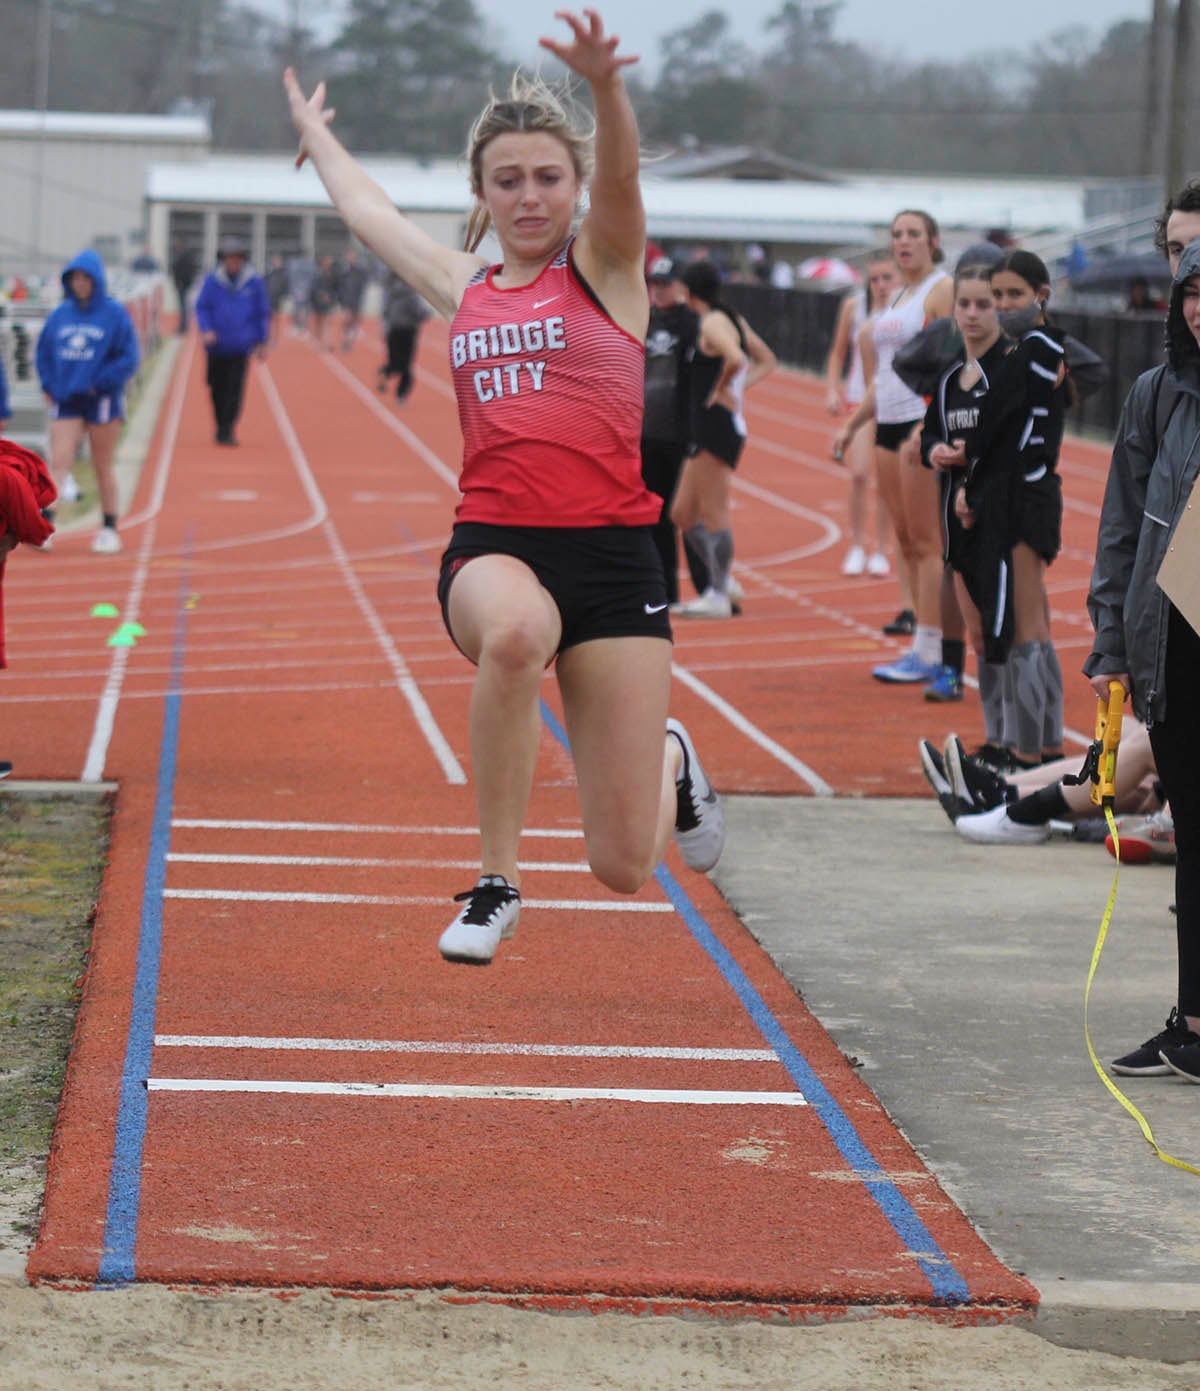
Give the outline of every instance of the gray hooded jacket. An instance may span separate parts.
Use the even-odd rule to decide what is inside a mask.
[[[1084,664],[1085,675],[1128,672],[1131,682],[1134,713],[1149,725],[1166,717],[1165,665],[1169,601],[1155,580],[1177,524],[1190,501],[1200,457],[1200,346],[1182,318],[1183,282],[1200,274],[1199,240],[1185,249],[1174,279],[1167,321],[1167,364],[1142,373],[1129,393],[1119,422],[1102,510],[1088,606],[1095,633],[1093,650]],[[1159,402],[1166,391],[1170,412],[1161,440],[1155,441],[1165,413]]]

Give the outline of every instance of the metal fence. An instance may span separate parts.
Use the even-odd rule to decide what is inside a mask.
[[[1155,313],[1127,314],[1101,313],[1062,309],[1053,311],[1054,322],[1096,352],[1109,367],[1109,381],[1068,413],[1068,428],[1075,432],[1112,438],[1125,399],[1137,375],[1164,360],[1164,316]],[[725,300],[742,313],[786,365],[823,374],[842,296],[827,291],[802,287],[786,290],[751,283],[729,282],[722,290]]]

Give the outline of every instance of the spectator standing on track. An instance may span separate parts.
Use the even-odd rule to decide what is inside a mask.
[[[308,331],[311,309],[311,300],[317,275],[317,265],[310,255],[302,251],[288,261],[287,265],[288,283],[288,294],[292,307],[293,335],[302,336]]]
[[[206,277],[196,301],[196,319],[207,354],[207,379],[213,407],[217,445],[236,446],[234,428],[241,414],[248,360],[252,352],[264,359],[270,332],[270,309],[265,282],[246,261],[246,245],[239,237],[229,237],[222,242],[220,265]]]
[[[51,406],[49,432],[51,474],[57,490],[70,473],[83,435],[88,437],[102,513],[102,525],[91,540],[93,553],[114,554],[123,549],[118,531],[119,491],[115,467],[115,453],[125,414],[124,390],[138,368],[140,354],[135,330],[126,307],[108,295],[105,270],[98,253],[88,248],[69,262],[62,272],[63,298],[48,317],[39,334],[36,353],[39,382]],[[49,549],[49,539],[40,549]]]
[[[189,296],[199,269],[199,260],[193,248],[181,241],[176,241],[170,269],[179,304],[179,334],[186,334],[188,327]]]
[[[379,392],[385,392],[391,377],[397,377],[396,400],[402,403],[408,399],[414,384],[413,362],[421,325],[430,313],[422,298],[401,276],[389,270],[385,281],[382,317],[385,335],[386,361],[379,369],[377,383]]]
[[[641,443],[642,476],[648,488],[663,500],[662,511],[653,533],[663,565],[669,602],[674,605],[679,599],[677,530],[671,518],[671,506],[690,441],[689,371],[698,331],[698,317],[686,302],[686,293],[673,260],[662,255],[651,262],[647,277],[650,300],[650,316],[645,345],[644,413]]]
[[[689,304],[699,318],[698,335],[689,374],[693,452],[685,462],[670,516],[700,561],[708,584],[696,599],[679,607],[678,613],[689,618],[730,618],[739,592],[732,584],[733,535],[729,501],[732,479],[748,435],[743,410],[744,393],[776,368],[776,356],[741,315],[721,302],[721,274],[714,262],[690,262],[681,273]]]
[[[269,259],[265,279],[271,322],[269,341],[273,345],[277,340],[279,326],[288,292],[288,274],[286,265],[281,253],[272,253]]]
[[[341,351],[350,352],[358,335],[363,301],[367,284],[368,276],[355,251],[350,248],[336,268],[337,301],[343,312]]]
[[[327,255],[319,259],[310,297],[310,321],[313,336],[320,350],[329,350],[327,339],[328,318],[337,304],[338,284],[338,272],[332,257]]]
[[[1050,635],[1050,614],[1045,575],[1061,546],[1062,492],[1058,466],[1066,409],[1075,400],[1067,370],[1062,334],[1050,323],[1045,309],[1051,289],[1045,264],[1029,250],[1007,251],[992,273],[992,284],[1003,330],[1017,341],[1012,360],[1024,381],[1014,381],[1013,390],[1024,394],[1024,419],[1013,465],[1021,481],[1014,502],[1011,530],[1013,638],[1004,673],[1004,761],[1027,767],[1063,756],[1063,684],[1061,666]]]
[[[890,250],[879,250],[869,256],[866,287],[853,289],[842,300],[826,365],[827,409],[834,417],[841,418],[860,404],[867,391],[859,339],[869,318],[885,308],[898,288],[898,272]],[[847,447],[842,459],[850,474],[849,515],[851,546],[843,562],[842,573],[847,576],[887,576],[891,568],[886,553],[891,527],[880,489],[875,488],[875,542],[868,553],[867,538],[873,475],[875,471],[872,440],[866,432],[858,431]],[[905,597],[904,609],[911,609],[911,598]]]
[[[896,351],[911,339],[932,319],[949,315],[952,298],[952,280],[939,266],[944,258],[937,221],[921,210],[903,210],[892,220],[891,247],[903,284],[889,305],[869,323],[870,334],[863,339],[864,368],[870,384],[866,395],[832,443],[834,458],[844,455],[858,429],[874,417],[877,480],[894,527],[907,582],[901,590],[912,595],[913,611],[902,610],[884,629],[885,633],[913,634],[913,647],[903,658],[874,668],[875,679],[893,683],[927,683],[933,679],[941,663],[941,584],[943,567],[936,478],[920,464],[915,437],[926,410],[924,399],[909,389],[896,374],[891,363]]]
[[[1120,420],[1102,509],[1088,605],[1096,637],[1084,670],[1097,694],[1107,699],[1109,681],[1116,680],[1130,694],[1135,715],[1147,724],[1158,772],[1171,807],[1175,827],[1178,991],[1164,1030],[1111,1064],[1115,1072],[1127,1075],[1179,1075],[1200,1083],[1200,728],[1193,703],[1200,678],[1200,636],[1157,584],[1159,569],[1189,503],[1197,472],[1195,441],[1200,432],[1200,240],[1183,249],[1175,271],[1167,320],[1167,363],[1142,374],[1131,389]]]
[[[714,866],[724,843],[724,816],[684,728],[669,717],[671,638],[663,571],[650,534],[661,504],[641,480],[639,446],[643,398],[643,346],[648,319],[637,121],[620,71],[635,58],[619,56],[597,13],[558,12],[572,32],[567,44],[544,37],[540,42],[591,89],[595,115],[592,151],[546,84],[517,73],[506,99],[491,98],[472,127],[468,152],[474,200],[465,253],[446,249],[403,216],[330,131],[323,83],[307,100],[290,69],[284,79],[303,160],[310,157],[347,226],[451,322],[450,355],[464,438],[463,495],[440,575],[439,596],[451,639],[478,669],[471,696],[470,728],[484,871],[438,944],[448,960],[484,964],[516,926],[520,907],[518,846],[531,792],[540,739],[539,691],[545,668],[554,662],[577,779],[587,853],[593,873],[614,892],[633,893],[649,879],[674,831],[686,863],[700,871]],[[474,253],[490,225],[504,257],[496,266]],[[572,231],[586,182],[589,211]]]

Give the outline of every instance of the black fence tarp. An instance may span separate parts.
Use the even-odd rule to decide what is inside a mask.
[[[1070,412],[1067,427],[1074,432],[1112,438],[1123,403],[1137,375],[1162,361],[1165,346],[1162,314],[1103,314],[1064,309],[1051,311],[1055,323],[1094,350],[1108,364],[1110,380]],[[841,300],[837,293],[809,288],[779,289],[751,283],[729,282],[722,289],[724,299],[743,314],[783,362],[797,368],[823,374]]]

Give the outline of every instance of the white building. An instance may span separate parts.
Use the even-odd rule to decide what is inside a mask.
[[[210,152],[211,136],[206,115],[151,116],[0,110],[0,274],[52,274],[81,249],[92,245],[114,266],[126,265],[145,239],[145,202],[147,170],[152,163],[165,160],[180,163],[204,160]]]

